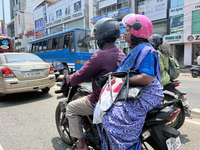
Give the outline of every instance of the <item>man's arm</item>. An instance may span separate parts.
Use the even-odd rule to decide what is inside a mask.
[[[68,75],[66,78],[67,83],[70,83],[70,86],[74,86],[83,82],[87,81],[93,77],[98,73],[100,69],[100,65],[98,59],[98,54],[95,53],[81,68],[81,69],[77,71],[73,74],[72,75]],[[57,79],[59,79],[63,81],[64,81],[63,79],[64,75],[60,75]]]

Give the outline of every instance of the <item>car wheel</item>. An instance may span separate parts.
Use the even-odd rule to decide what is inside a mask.
[[[0,102],[5,100],[5,96],[0,96]]]
[[[51,88],[45,87],[47,88],[41,89],[42,91],[42,93],[48,93],[50,89]]]

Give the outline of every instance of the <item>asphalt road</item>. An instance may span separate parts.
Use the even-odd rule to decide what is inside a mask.
[[[69,146],[62,141],[57,131],[55,123],[55,110],[59,100],[57,100],[54,91],[60,87],[55,86],[50,90],[49,94],[43,94],[40,92],[35,92],[20,94],[15,94],[7,96],[5,101],[0,102],[0,150],[69,150],[71,146]],[[199,142],[200,137],[199,133],[200,129],[200,120],[187,118],[184,124],[179,131],[181,132],[180,138],[182,143],[180,150],[194,150],[199,149],[200,141]],[[187,96],[191,107],[196,107],[200,108],[198,98],[200,98],[200,93],[198,89],[198,83],[200,83],[200,78],[195,79],[191,77],[186,76],[182,76],[178,78],[182,82],[179,88],[186,91],[188,93]]]

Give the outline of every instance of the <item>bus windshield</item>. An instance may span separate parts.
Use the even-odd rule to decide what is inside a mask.
[[[3,36],[0,36],[0,53],[9,52],[13,52],[13,50],[11,38]]]
[[[75,30],[75,40],[77,44],[76,45],[76,52],[79,53],[96,53],[94,52],[98,51],[97,46],[95,46],[95,42],[94,38],[90,37],[91,31],[89,30]]]

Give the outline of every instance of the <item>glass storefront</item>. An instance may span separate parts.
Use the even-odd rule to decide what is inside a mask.
[[[200,43],[195,44],[197,43],[193,44],[192,47],[192,51],[193,49],[192,54],[192,65],[197,65],[197,57],[200,56]]]

